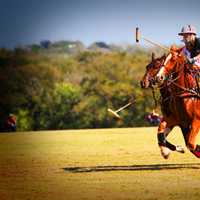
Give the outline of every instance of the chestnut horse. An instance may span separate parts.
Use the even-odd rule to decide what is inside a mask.
[[[163,118],[160,123],[158,129],[157,135],[158,143],[159,146],[161,151],[161,155],[166,159],[168,158],[171,151],[176,151],[182,153],[184,153],[184,149],[180,145],[176,146],[168,142],[166,138],[175,125],[179,125],[179,124],[176,119],[177,117],[178,116],[174,116],[173,110],[169,109],[169,105],[171,102],[170,93],[170,89],[167,85],[167,84],[163,83],[160,87],[161,101],[161,108],[163,116]],[[146,67],[146,71],[141,81],[141,87],[144,88],[152,88],[156,83],[156,76],[158,72],[164,63],[166,57],[164,54],[162,57],[158,58],[155,59],[153,53],[152,55],[152,60]]]
[[[177,125],[181,128],[185,141],[187,147],[196,157],[200,158],[200,145],[196,144],[196,137],[199,131],[200,127],[200,96],[199,85],[195,77],[195,66],[191,66],[191,65],[187,63],[187,59],[182,53],[175,49],[171,49],[171,51],[166,58],[164,63],[159,70],[156,76],[156,81],[160,84],[165,84],[169,86],[170,92],[170,101],[168,107],[172,113],[174,119]]]

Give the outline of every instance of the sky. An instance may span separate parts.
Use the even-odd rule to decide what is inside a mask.
[[[135,44],[135,28],[139,26],[142,37],[167,45],[172,44],[180,44],[181,38],[177,35],[183,25],[192,24],[200,31],[200,0],[135,0],[0,0],[0,47],[12,48],[18,46],[27,44],[38,43],[42,40],[49,40],[53,41],[66,40],[80,40],[87,46],[94,42],[101,41],[108,43],[123,44],[121,43]],[[148,45],[142,39],[140,45]]]

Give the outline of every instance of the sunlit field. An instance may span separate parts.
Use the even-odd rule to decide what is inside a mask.
[[[193,156],[187,149],[184,155],[173,151],[168,160],[164,160],[160,155],[156,139],[156,128],[129,128],[125,129],[103,129],[81,130],[55,131],[8,133],[0,133],[0,200],[45,200],[49,199],[58,200],[100,200],[104,199],[127,200],[147,199],[151,200],[176,199],[199,199],[200,195],[200,160]],[[172,132],[168,139],[175,144],[185,145],[180,131],[177,127]]]

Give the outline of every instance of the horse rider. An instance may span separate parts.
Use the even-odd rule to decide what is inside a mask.
[[[182,36],[182,43],[183,41],[185,45],[182,49],[182,52],[186,55],[189,64],[196,66],[195,68],[200,69],[200,38],[199,38],[196,36],[197,34],[196,28],[192,25],[187,25],[183,27],[182,26],[181,32],[177,34],[180,36]]]
[[[200,52],[200,38],[196,37],[197,33],[196,28],[192,25],[187,25],[183,27],[182,26],[181,32],[177,34],[180,36],[182,36],[182,42],[184,42],[185,46],[181,48],[181,52],[186,56],[187,60],[187,61],[190,66],[191,75],[193,76],[196,83],[196,88],[199,94],[200,92]]]
[[[9,114],[9,116],[7,118],[6,122],[6,126],[8,131],[16,131],[16,127],[17,119],[15,115],[13,114]]]
[[[197,37],[197,33],[196,28],[192,25],[185,25],[187,26],[183,26],[180,33],[177,34],[182,37],[182,39],[181,41],[186,45],[178,49],[176,47],[172,46],[171,49],[173,49],[178,50],[179,54],[181,52],[186,56],[188,64],[190,64],[191,68],[190,68],[193,72],[194,70],[194,76],[199,76],[200,72],[200,38]],[[166,62],[171,58],[171,54],[169,54],[165,62]]]

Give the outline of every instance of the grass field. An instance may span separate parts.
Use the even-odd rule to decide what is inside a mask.
[[[104,199],[109,200],[133,200],[146,199],[151,200],[170,199],[175,200],[200,199],[200,160],[196,158],[188,151],[183,155],[173,151],[168,160],[164,160],[160,155],[156,139],[156,128],[128,128],[126,129],[104,129],[82,130],[55,131],[12,133],[4,133],[0,134],[0,200],[87,200],[100,200]],[[184,144],[180,131],[177,127],[171,134],[170,141],[176,144]]]

